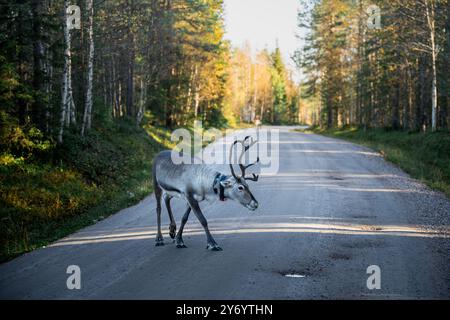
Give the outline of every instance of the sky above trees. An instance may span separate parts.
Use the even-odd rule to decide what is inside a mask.
[[[298,32],[297,23],[297,12],[300,6],[299,1],[297,0],[225,0],[225,25],[226,31],[225,38],[231,41],[234,46],[241,47],[247,40],[254,52],[266,48],[272,51],[276,47],[277,39],[285,61],[289,66],[293,66],[290,58],[299,47],[299,39],[295,36]]]

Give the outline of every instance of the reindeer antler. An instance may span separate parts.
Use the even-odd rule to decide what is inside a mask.
[[[245,154],[250,148],[251,147],[257,143],[258,141],[253,139],[253,137],[248,136],[241,140],[235,140],[231,147],[230,152],[230,157],[229,155],[230,161],[230,167],[232,175],[238,180],[242,179],[247,180],[254,181],[258,181],[259,176],[255,174],[252,174],[252,177],[245,177],[245,170],[254,165],[260,161],[259,157],[258,157],[256,162],[253,163],[246,166],[242,164],[242,159]],[[238,163],[242,173],[240,177],[237,176],[234,170],[232,162],[232,153],[234,146],[238,143],[242,145],[242,149],[241,154],[240,154]],[[248,139],[251,139],[249,144],[248,142],[247,144]]]

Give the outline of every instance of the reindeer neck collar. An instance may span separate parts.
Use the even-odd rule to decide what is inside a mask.
[[[220,201],[225,201],[226,199],[224,193],[224,188],[220,182],[226,179],[228,177],[220,173],[218,173],[214,179],[213,188],[215,194],[219,194],[219,197]]]

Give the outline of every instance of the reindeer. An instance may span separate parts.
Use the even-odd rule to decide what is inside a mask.
[[[258,181],[258,175],[254,174],[250,177],[246,177],[246,170],[260,161],[259,160],[246,166],[242,164],[243,155],[258,142],[247,136],[244,140],[235,140],[230,149],[229,160],[231,175],[226,175],[213,169],[205,164],[174,164],[171,157],[171,151],[163,151],[156,156],[153,162],[153,176],[154,188],[157,204],[157,218],[158,230],[156,240],[156,246],[164,246],[164,240],[161,231],[161,198],[163,198],[167,209],[170,220],[169,233],[171,238],[175,240],[176,248],[186,248],[182,236],[183,230],[192,210],[205,230],[207,238],[207,249],[213,251],[222,251],[210,233],[207,221],[200,208],[199,203],[205,200],[217,198],[221,201],[232,200],[237,201],[251,211],[255,211],[258,207],[258,202],[252,194],[246,181]],[[173,197],[184,199],[188,205],[182,218],[180,228],[176,234],[176,225],[171,208],[170,202]],[[240,177],[235,173],[232,162],[233,148],[238,144],[242,144],[242,150],[238,162],[241,172]]]

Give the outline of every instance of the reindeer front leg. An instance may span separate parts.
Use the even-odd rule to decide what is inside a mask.
[[[197,201],[191,197],[187,199],[190,206],[196,216],[203,227],[205,231],[207,238],[207,249],[213,251],[222,251],[222,248],[218,246],[218,245],[212,236],[209,230],[207,221],[202,212]]]
[[[191,211],[191,207],[188,205],[185,213],[182,218],[182,219],[179,231],[178,232],[175,239],[177,248],[187,248],[183,240],[182,235],[185,225],[187,222]]]

